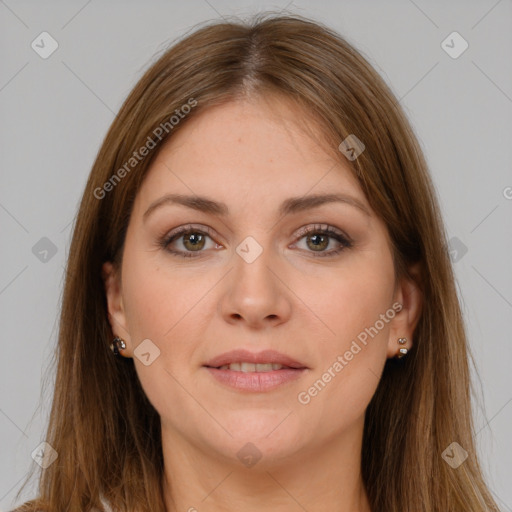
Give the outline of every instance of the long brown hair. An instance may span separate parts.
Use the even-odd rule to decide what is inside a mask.
[[[132,205],[144,177],[163,142],[206,108],[247,95],[284,95],[315,119],[335,157],[350,165],[374,211],[384,220],[391,238],[398,277],[416,263],[422,271],[418,284],[423,297],[423,310],[414,335],[414,348],[401,365],[388,360],[380,382],[366,413],[362,457],[363,477],[373,511],[456,512],[498,510],[483,480],[473,441],[468,346],[437,199],[419,143],[395,95],[363,56],[343,38],[325,26],[298,16],[263,13],[246,22],[238,20],[206,23],[164,52],[148,69],[127,98],[111,126],[95,160],[77,214],[70,250],[61,310],[55,388],[46,440],[59,456],[40,476],[38,498],[24,504],[19,511],[82,511],[101,506],[100,497],[104,496],[115,510],[165,511],[162,486],[163,459],[159,416],[142,391],[132,359],[115,360],[109,348],[113,335],[109,324],[101,265],[108,260],[119,266]],[[347,160],[337,147],[351,133],[365,143],[365,151],[355,160]],[[441,455],[455,441],[469,454],[464,463],[453,469]],[[127,164],[135,151],[156,139],[155,129],[166,126],[155,148],[139,161]],[[174,124],[168,120],[192,102],[194,106]]]

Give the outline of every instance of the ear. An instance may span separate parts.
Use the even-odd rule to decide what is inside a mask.
[[[419,284],[421,281],[421,268],[420,264],[415,264],[409,268],[410,277],[405,275],[398,284],[394,296],[394,300],[393,304],[398,303],[402,305],[402,309],[397,313],[390,323],[387,357],[391,358],[397,355],[399,348],[411,349],[414,343],[413,334],[421,314],[423,299],[422,293]],[[403,345],[398,344],[398,338],[406,338],[407,342]]]
[[[122,297],[122,288],[115,266],[110,262],[105,262],[102,266],[102,278],[104,282],[108,309],[108,315],[113,335],[123,339],[126,343],[126,349],[122,350],[121,354],[126,357],[132,357],[132,345],[130,336],[126,324],[126,319]]]

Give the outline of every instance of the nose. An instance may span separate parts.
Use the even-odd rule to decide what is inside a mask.
[[[252,263],[247,261],[237,253],[233,257],[232,262],[234,266],[226,278],[225,288],[220,303],[221,314],[225,321],[232,324],[243,324],[252,329],[263,329],[269,326],[276,326],[287,321],[290,317],[292,306],[292,293],[286,283],[285,273],[276,256],[269,250],[265,249]]]

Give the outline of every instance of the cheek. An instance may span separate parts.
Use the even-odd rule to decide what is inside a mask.
[[[343,425],[347,426],[362,416],[377,387],[385,361],[390,321],[393,317],[392,302],[394,282],[394,275],[391,254],[375,252],[359,258],[340,268],[335,278],[317,280],[317,286],[309,287],[309,296],[314,304],[310,309],[320,312],[319,316],[329,329],[315,345],[318,351],[318,366],[308,382],[299,401],[306,409],[306,421],[314,423],[320,418],[329,423],[333,433]],[[318,287],[319,282],[324,283],[322,287]]]
[[[197,345],[194,341],[202,339],[204,331],[204,318],[197,314],[201,307],[201,299],[213,284],[209,286],[199,279],[181,277],[179,272],[170,273],[153,262],[141,256],[140,258],[133,257],[126,262],[126,280],[123,280],[123,293],[127,323],[132,341],[135,348],[144,340],[149,339],[157,348],[158,355],[150,365],[146,365],[135,355],[134,360],[135,368],[142,387],[148,399],[166,422],[171,411],[186,410],[190,407],[190,396],[184,391],[181,383],[186,383],[187,388],[191,387],[188,364],[193,358]]]
[[[150,257],[146,254],[133,253],[126,261],[125,279],[123,279],[123,293],[127,322],[130,327],[130,333],[135,336],[135,344],[141,341],[136,338],[149,338],[154,337],[156,343],[161,344],[163,349],[187,321],[188,317],[199,304],[209,287],[208,281],[195,274],[194,275],[178,271],[174,272],[164,267],[168,262],[162,262],[161,256]]]
[[[189,378],[188,373],[191,369],[191,361],[197,361],[198,347],[204,339],[216,308],[212,306],[209,291],[213,289],[222,276],[210,270],[175,268],[171,255],[167,260],[160,255],[141,253],[132,252],[126,262],[126,272],[123,281],[123,296],[128,327],[134,347],[146,339],[150,339],[160,351],[157,362],[164,383],[172,379],[165,369],[178,379]],[[135,358],[137,370],[143,384],[148,378],[146,368]],[[158,387],[159,380],[147,381],[152,386]],[[156,364],[152,371],[156,372]]]
[[[174,310],[169,307],[174,291],[161,279],[160,272],[152,268],[145,268],[141,265],[132,265],[126,273],[126,279],[123,284],[123,294],[126,316],[133,342],[136,346],[144,338],[154,339],[156,344],[164,332],[172,327],[174,319],[172,315]]]
[[[372,326],[392,305],[394,282],[394,273],[391,253],[376,250],[366,252],[354,253],[336,268],[322,268],[309,274],[307,278],[302,277],[295,282],[294,290],[299,297],[303,298],[310,311],[308,316],[311,320],[320,319],[324,327],[320,332],[325,346],[335,347],[340,350],[360,333]]]

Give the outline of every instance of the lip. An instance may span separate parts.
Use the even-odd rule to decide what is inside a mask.
[[[224,353],[208,361],[204,366],[215,368],[237,362],[247,362],[257,364],[271,363],[280,364],[295,369],[307,369],[307,366],[296,360],[295,360],[288,356],[274,350],[266,350],[255,353],[242,349],[239,349]]]
[[[220,355],[210,360],[204,366],[211,376],[216,379],[220,383],[238,391],[255,392],[267,392],[300,378],[309,368],[300,362],[288,356],[273,350],[266,350],[256,353],[241,349],[228,352]],[[220,366],[228,365],[237,362],[247,362],[257,364],[271,363],[280,364],[287,367],[283,369],[264,372],[245,372],[226,369],[219,369]]]

